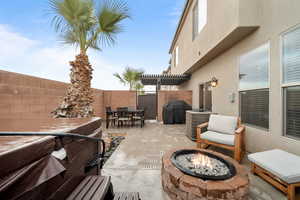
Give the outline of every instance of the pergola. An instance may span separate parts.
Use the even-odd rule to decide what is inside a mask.
[[[143,85],[151,85],[156,86],[156,92],[155,90],[156,96],[156,106],[158,103],[158,92],[161,88],[161,85],[179,85],[190,79],[190,75],[186,74],[163,74],[144,74],[142,75],[141,75],[140,79]],[[156,107],[156,116],[158,112],[158,107]]]
[[[179,85],[190,79],[190,75],[186,74],[147,74],[143,74],[141,77],[141,81],[143,85],[155,85],[157,90],[160,90],[161,85]]]

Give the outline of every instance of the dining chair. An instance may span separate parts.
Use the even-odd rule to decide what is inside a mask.
[[[131,118],[128,112],[128,107],[118,107],[117,110],[117,114],[118,128],[121,125],[122,126],[129,123],[130,121],[131,123]]]
[[[106,128],[108,128],[111,123],[115,126],[115,123],[118,117],[115,115],[110,106],[107,106],[106,109]]]
[[[144,114],[144,110],[143,110],[139,112],[137,112],[135,113],[132,118],[133,122],[132,122],[134,126],[136,121],[140,121],[140,125],[141,129],[143,127],[145,123]]]

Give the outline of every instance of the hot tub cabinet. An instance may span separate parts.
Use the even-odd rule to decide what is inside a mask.
[[[196,129],[197,125],[207,122],[208,122],[210,114],[212,114],[211,112],[207,112],[191,111],[186,111],[186,136],[192,140],[195,141],[197,137],[196,134]]]
[[[66,137],[62,138],[51,136],[2,136],[0,139],[0,163],[4,163],[0,165],[0,199],[20,199],[24,200],[31,199],[52,199],[51,195],[54,195],[64,183],[69,182],[74,177],[93,175],[97,174],[97,167],[89,165],[90,161],[94,159],[98,150],[97,143],[88,140],[78,139],[77,140]],[[73,133],[91,137],[101,137],[101,118],[84,118],[80,119],[61,119],[29,120],[16,122],[13,127],[8,123],[0,127],[0,132],[5,132],[9,131],[14,133],[19,132],[38,132]],[[67,154],[63,159],[56,158],[52,153],[63,148]]]

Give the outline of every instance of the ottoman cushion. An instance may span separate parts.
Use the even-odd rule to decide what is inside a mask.
[[[282,180],[288,183],[293,183],[300,182],[300,157],[296,155],[277,149],[273,149],[275,150],[271,150],[262,152],[255,153],[248,155],[248,159],[260,167],[270,172]]]

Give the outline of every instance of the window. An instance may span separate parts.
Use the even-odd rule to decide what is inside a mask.
[[[240,108],[241,112],[240,115],[243,122],[249,124],[268,129],[269,127],[269,89],[257,89],[259,90],[254,90],[244,91],[240,92]]]
[[[269,44],[266,44],[240,57],[240,63],[239,86],[240,90],[246,90],[264,88],[268,88],[269,86],[269,69],[268,71],[269,65]]]
[[[240,115],[243,123],[249,124],[268,129],[269,127],[269,44],[266,44],[245,54],[240,57],[239,87],[240,91]]]
[[[300,99],[300,28],[298,28],[286,33],[282,37],[282,52],[283,80],[284,116],[284,133],[286,136],[300,138],[300,103],[299,105]]]
[[[199,13],[198,16],[199,16],[198,19],[199,20],[198,25],[198,32],[200,33],[202,29],[203,29],[207,22],[207,0],[198,0]]]
[[[283,37],[283,83],[286,84],[295,83],[300,82],[300,28],[285,34]]]
[[[178,65],[179,57],[178,58],[179,54],[179,50],[178,45],[175,49],[175,66],[177,66]]]
[[[300,86],[290,86],[292,87],[287,87],[284,89],[285,105],[285,126],[284,124],[285,129],[285,133],[287,136],[296,137],[300,138],[300,103],[299,105],[300,99]]]
[[[192,39],[194,40],[198,33],[198,22],[199,24],[198,19],[198,10],[199,12],[198,7],[198,1],[197,1],[194,7],[192,12],[193,14],[193,32],[191,33],[193,33],[192,37],[193,35]]]
[[[192,37],[193,41],[196,38],[197,34],[201,32],[202,28],[203,29],[207,22],[207,0],[198,0],[195,4],[192,11],[192,18],[193,16],[192,23],[193,23],[192,28],[193,28],[192,33],[193,34]]]

